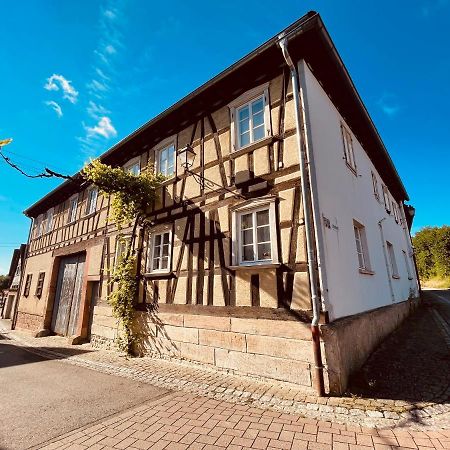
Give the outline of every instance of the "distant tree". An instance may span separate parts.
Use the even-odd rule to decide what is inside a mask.
[[[426,280],[435,277],[446,277],[450,276],[450,226],[443,226],[441,227],[426,227],[420,230],[413,238],[413,244],[415,248],[418,271],[421,279]]]
[[[0,275],[0,295],[3,297],[5,291],[9,288],[10,280],[9,276],[5,275]]]

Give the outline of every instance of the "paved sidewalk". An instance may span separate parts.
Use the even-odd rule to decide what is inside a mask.
[[[436,393],[426,398],[419,398],[415,396],[408,398],[401,394],[400,388],[395,396],[392,392],[372,391],[361,392],[345,397],[330,397],[320,398],[306,395],[298,386],[272,380],[264,380],[227,373],[207,366],[185,361],[167,360],[149,357],[141,358],[126,358],[113,351],[109,351],[93,349],[87,344],[76,346],[69,345],[66,339],[55,336],[35,339],[23,332],[7,330],[9,324],[5,323],[3,334],[29,350],[49,358],[107,373],[129,378],[164,388],[173,389],[197,396],[203,396],[219,400],[290,414],[297,414],[319,420],[330,420],[336,423],[355,423],[366,426],[385,427],[403,426],[421,430],[425,429],[450,428],[450,405],[449,401],[450,387],[446,381],[450,372],[446,372],[443,365],[432,361],[436,370],[441,369],[442,375]],[[407,380],[413,377],[408,372],[411,368],[391,380],[393,386],[414,385]],[[446,341],[441,338],[446,334],[434,327],[435,334],[429,344],[435,346]],[[422,316],[422,309],[409,322],[414,325],[414,320],[422,320],[426,331],[428,322],[434,317]],[[420,381],[425,386],[433,384],[433,374],[428,371],[428,379],[423,377]],[[419,334],[411,335],[410,345],[414,354],[414,342],[424,338]],[[423,365],[429,365],[431,361],[421,347]],[[402,332],[401,328],[391,339],[396,339],[397,334]],[[405,353],[404,365],[409,358]],[[384,376],[380,371],[379,380]],[[450,345],[446,354],[450,355]]]
[[[242,405],[181,393],[175,393],[109,418],[96,424],[79,429],[58,438],[39,449],[51,450],[62,449],[70,450],[91,449],[96,450],[131,449],[167,449],[171,450],[194,449],[226,449],[230,450],[251,449],[366,450],[375,449],[379,450],[400,449],[450,449],[450,430],[428,431],[413,431],[401,428],[387,429],[372,429],[353,424],[342,425],[268,410],[263,410],[247,405]]]

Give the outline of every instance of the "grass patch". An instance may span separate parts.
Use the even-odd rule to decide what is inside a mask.
[[[450,277],[436,277],[426,280],[421,280],[421,283],[423,287],[440,289],[449,289],[450,287]]]

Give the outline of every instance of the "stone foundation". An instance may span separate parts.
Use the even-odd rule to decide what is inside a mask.
[[[329,324],[320,326],[325,349],[326,369],[325,373],[328,377],[329,389],[331,394],[341,394],[345,392],[350,375],[361,367],[376,347],[406,319],[410,313],[417,308],[420,299],[414,299],[337,320]]]
[[[91,334],[90,341],[90,345],[95,348],[108,350],[112,350],[115,349],[115,341],[111,339],[101,336],[95,334]]]
[[[44,318],[40,315],[36,315],[18,311],[16,326],[16,329],[20,329],[36,331],[43,329],[44,325]]]
[[[313,359],[311,336],[309,324],[293,320],[280,320],[228,317],[181,313],[157,313],[137,312],[135,325],[142,335],[136,347],[136,353],[185,359],[211,365],[235,373],[285,381],[301,385],[308,392],[312,392],[312,382],[311,367]]]

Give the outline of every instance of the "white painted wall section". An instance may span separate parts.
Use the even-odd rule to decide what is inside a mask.
[[[341,128],[341,123],[351,130],[305,63],[301,60],[300,65],[304,65],[305,79],[304,93],[308,110],[310,141],[314,155],[318,192],[318,198],[323,232],[325,261],[328,291],[326,296],[331,320],[407,300],[411,296],[418,296],[418,286],[415,272],[410,238],[403,220],[397,223],[392,212],[388,214],[384,205],[382,190],[384,176],[377,171],[355,135],[351,131],[356,167],[356,174],[348,167],[344,158],[344,149]],[[354,220],[364,225],[370,262],[371,274],[360,273],[353,224]],[[399,277],[393,278],[390,266],[389,255],[385,254],[385,241],[389,241],[393,246]],[[372,172],[377,176],[380,201],[375,198],[372,181]],[[406,252],[411,276],[409,276],[402,250]],[[379,224],[381,220],[383,239]],[[394,197],[389,193],[391,201]]]

